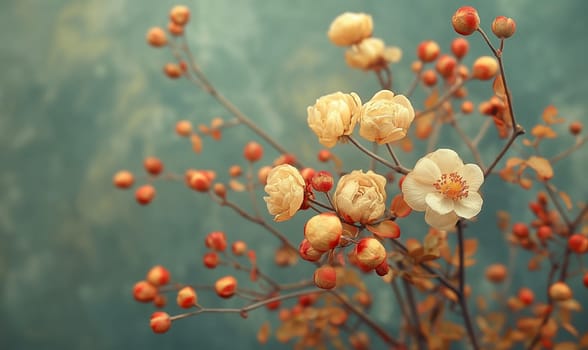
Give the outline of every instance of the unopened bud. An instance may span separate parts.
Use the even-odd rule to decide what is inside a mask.
[[[205,239],[205,244],[208,248],[221,252],[225,250],[227,246],[227,242],[226,237],[224,232],[220,231],[213,231],[208,234]]]
[[[384,247],[378,239],[370,237],[364,238],[359,241],[355,249],[355,253],[358,263],[361,267],[369,270],[374,269],[379,265],[383,263],[386,259],[386,251]]]
[[[494,78],[498,72],[499,68],[498,62],[494,57],[488,56],[484,56],[477,58],[473,65],[472,72],[472,76],[477,79],[482,80],[488,80]]]
[[[340,219],[335,215],[331,213],[323,213],[314,216],[306,222],[304,229],[304,233],[305,237],[310,243],[313,248],[319,251],[324,252],[336,247],[339,243],[343,228]]]
[[[490,281],[494,283],[498,283],[503,282],[507,275],[507,267],[502,264],[494,264],[487,267],[486,272],[486,278]]]
[[[176,300],[178,305],[182,308],[190,308],[196,305],[197,303],[197,295],[194,289],[190,286],[186,286],[179,290]]]
[[[237,280],[232,276],[226,276],[219,279],[215,282],[215,290],[218,295],[223,298],[228,298],[232,297],[235,293],[237,289]]]
[[[133,290],[133,295],[134,299],[140,302],[149,302],[153,301],[156,296],[158,292],[156,287],[147,281],[139,281],[134,285]]]
[[[480,23],[480,19],[478,13],[476,9],[470,6],[463,6],[458,9],[455,13],[452,18],[452,23],[454,30],[458,33],[462,35],[469,35],[476,31],[479,27]]]
[[[153,199],[154,198],[156,193],[155,188],[151,185],[145,185],[138,188],[135,193],[135,197],[138,203],[142,205],[146,205],[150,203]]]
[[[311,183],[314,190],[320,192],[326,192],[330,191],[333,186],[334,180],[332,174],[327,171],[320,171],[312,177],[312,181]]]
[[[133,175],[130,171],[122,170],[116,173],[113,178],[113,184],[117,187],[123,189],[131,188],[134,182],[134,177]]]
[[[299,248],[299,254],[303,260],[314,262],[319,260],[322,256],[323,252],[317,250],[312,247],[309,241],[306,238],[300,243]]]
[[[434,61],[439,56],[440,52],[440,47],[435,41],[431,40],[427,40],[420,43],[417,48],[417,56],[421,61],[426,63]]]
[[[571,299],[573,295],[573,293],[571,289],[566,283],[562,282],[557,282],[552,284],[549,288],[549,295],[551,299],[558,301],[565,301]]]
[[[183,26],[188,23],[188,22],[190,18],[190,11],[188,7],[181,5],[177,5],[172,8],[169,15],[172,22],[180,26]]]
[[[150,326],[154,333],[164,333],[168,331],[171,327],[172,322],[169,314],[161,311],[156,311],[158,312],[154,312],[150,318]]]
[[[160,286],[165,285],[169,282],[170,278],[170,274],[168,270],[164,267],[160,265],[155,265],[157,266],[152,267],[147,274],[147,281],[154,285],[155,286]]]
[[[243,151],[244,158],[251,162],[255,162],[261,159],[263,155],[263,148],[259,143],[252,141],[246,144]]]
[[[335,287],[336,283],[337,276],[335,268],[329,265],[325,265],[316,269],[314,273],[314,282],[317,287],[323,289],[331,289]]]
[[[232,249],[233,254],[237,256],[241,256],[245,254],[247,251],[247,245],[244,241],[238,240],[233,243],[231,247]]]
[[[516,22],[511,18],[503,16],[497,16],[493,21],[491,25],[492,32],[500,39],[505,39],[510,37],[515,34],[516,28]]]
[[[154,27],[150,29],[149,30],[146,35],[146,39],[149,44],[154,47],[161,47],[166,45],[167,43],[167,38],[165,32],[162,28],[158,27]]]
[[[469,50],[469,44],[468,40],[462,37],[458,37],[453,40],[451,44],[451,50],[455,57],[459,59],[463,58],[468,52]]]

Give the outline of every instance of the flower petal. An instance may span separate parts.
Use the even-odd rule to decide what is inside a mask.
[[[454,210],[454,201],[437,192],[429,192],[425,197],[425,201],[429,208],[438,213],[442,215],[446,214]]]
[[[468,219],[472,218],[480,212],[483,202],[483,200],[479,193],[475,192],[469,192],[468,196],[460,200],[455,203],[455,211],[458,216]]]
[[[403,196],[405,201],[413,210],[420,211],[424,211],[427,206],[425,200],[426,195],[434,190],[433,185],[427,185],[419,181],[417,181],[413,173],[409,173],[404,180],[402,184],[402,188]]]
[[[462,167],[463,167],[463,162],[459,156],[456,152],[450,149],[440,149],[428,154],[426,157],[436,163],[439,168],[443,174],[447,174],[456,171]]]
[[[443,215],[436,213],[433,209],[427,208],[425,215],[425,221],[431,226],[437,229],[442,230],[449,230],[455,227],[458,219],[457,215],[453,212]]]
[[[469,163],[463,166],[458,172],[466,182],[469,187],[469,192],[477,192],[480,187],[484,181],[484,175],[482,171],[478,165]]]
[[[441,176],[441,171],[435,162],[430,159],[426,158],[421,158],[416,164],[411,174],[415,177],[415,180],[427,185],[431,185],[437,181]]]

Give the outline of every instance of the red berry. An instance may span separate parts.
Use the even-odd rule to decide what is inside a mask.
[[[158,311],[153,313],[150,319],[150,325],[154,333],[164,333],[168,331],[171,327],[171,320],[170,315],[164,312]]]
[[[114,185],[119,188],[124,189],[132,187],[132,186],[134,182],[134,177],[132,173],[128,171],[124,170],[121,170],[114,175],[113,180]]]
[[[157,175],[161,173],[163,170],[163,165],[162,161],[158,158],[154,157],[147,157],[144,161],[144,167],[147,172],[153,175]]]
[[[526,306],[531,305],[534,301],[534,293],[531,289],[527,288],[521,288],[519,291],[518,296],[519,300]]]
[[[151,185],[143,185],[137,189],[135,193],[135,197],[138,203],[142,205],[146,205],[150,203],[153,199],[154,198],[156,193],[155,188]]]
[[[325,265],[320,267],[315,270],[313,279],[315,284],[318,288],[325,289],[333,289],[336,285],[336,269],[329,265]]]
[[[152,302],[157,295],[157,288],[153,285],[147,281],[139,281],[134,285],[133,290],[133,295],[134,299],[140,302]]]
[[[525,224],[521,222],[518,222],[514,224],[512,228],[512,232],[516,237],[521,238],[527,238],[529,235],[529,230],[526,224]]]
[[[580,254],[585,253],[588,249],[588,239],[587,237],[580,234],[574,234],[569,237],[568,242],[568,246],[571,251]]]
[[[478,13],[476,9],[470,6],[463,6],[458,9],[455,13],[452,18],[452,23],[454,30],[458,33],[462,35],[469,35],[476,31],[479,27],[480,23],[480,19]]]
[[[259,143],[252,141],[248,143],[245,145],[243,153],[245,158],[246,159],[251,162],[255,162],[261,159],[263,155],[263,148]]]

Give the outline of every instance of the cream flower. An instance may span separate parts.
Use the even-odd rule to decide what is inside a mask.
[[[309,126],[318,137],[321,144],[329,148],[335,146],[341,136],[351,134],[358,120],[361,106],[361,99],[356,93],[345,94],[341,92],[338,92],[323,96],[316,100],[316,105],[307,107],[307,121]]]
[[[359,222],[363,224],[371,223],[382,216],[385,210],[386,192],[385,193],[386,178],[371,171],[364,173],[360,170],[355,170],[350,173],[341,177],[338,182],[334,196],[334,205],[339,215],[349,222]]]
[[[394,93],[388,90],[381,90],[373,96],[371,100],[367,102],[362,106],[360,118],[360,135],[369,141],[373,141],[379,144],[383,144],[402,139],[406,136],[407,131],[415,116],[414,110],[409,100],[404,95],[394,95]]]
[[[331,24],[328,33],[327,32],[329,38],[335,45],[342,46],[348,46],[359,42],[371,36],[373,29],[373,21],[370,15],[363,13],[355,13],[347,12],[338,16]]]
[[[413,170],[405,177],[402,187],[405,202],[413,209],[419,211],[425,211],[425,221],[431,226],[441,230],[446,230],[454,227],[459,217],[470,219],[479,213],[483,204],[483,200],[478,191],[484,180],[483,171],[475,164],[464,164],[456,152],[449,149],[439,149],[418,160]]]
[[[386,58],[385,54],[387,53],[384,41],[378,38],[367,38],[359,43],[350,47],[345,53],[345,57],[347,64],[351,67],[366,70],[381,68],[386,64]]]
[[[274,216],[274,221],[284,221],[290,219],[299,209],[304,199],[305,181],[297,169],[290,165],[284,164],[275,167],[269,172],[266,185],[264,189],[269,196],[264,197],[269,213]]]

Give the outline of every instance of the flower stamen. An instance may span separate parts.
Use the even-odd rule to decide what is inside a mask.
[[[442,174],[441,176],[433,185],[436,190],[447,198],[454,200],[459,200],[468,197],[468,192],[469,187],[465,180],[457,172],[453,172],[448,174]]]

